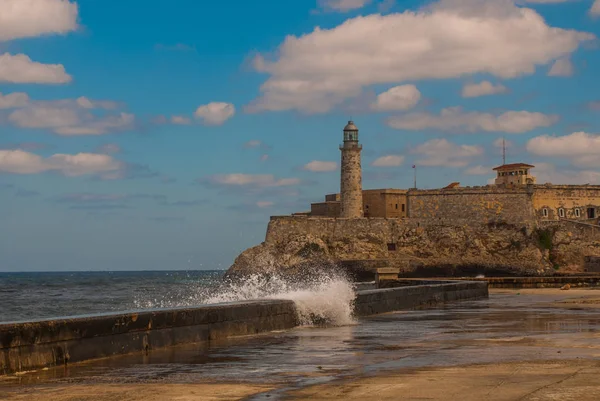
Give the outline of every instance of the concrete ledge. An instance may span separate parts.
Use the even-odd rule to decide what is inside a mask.
[[[489,284],[489,288],[559,288],[567,284],[573,287],[600,287],[600,275],[574,275],[570,276],[533,277],[500,277],[478,278],[470,278],[469,281],[486,282]],[[448,278],[443,280],[456,281],[461,281],[466,278]]]
[[[485,298],[489,296],[487,282],[479,282],[425,281],[421,281],[422,285],[406,286],[395,288],[391,288],[361,291],[357,293],[357,297],[355,301],[355,315],[360,316],[364,316],[400,310],[411,309],[424,306],[430,306],[447,302]]]
[[[236,336],[255,334],[268,331],[294,328],[298,323],[294,302],[285,300],[266,300],[201,306],[194,308],[166,309],[107,315],[98,315],[19,323],[0,324],[0,374],[31,370],[43,367],[54,366],[128,353],[143,351],[186,343],[201,342]]]

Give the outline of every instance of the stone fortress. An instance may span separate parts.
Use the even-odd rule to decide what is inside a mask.
[[[359,142],[359,130],[351,120],[343,130],[343,143],[340,147],[341,155],[340,193],[325,195],[325,201],[311,204],[310,211],[270,217],[265,242],[242,253],[231,268],[231,272],[261,269],[294,269],[306,264],[323,263],[341,264],[354,271],[371,272],[381,266],[394,266],[407,273],[423,269],[467,272],[527,274],[551,274],[557,271],[568,272],[600,271],[600,185],[579,184],[567,185],[539,184],[532,174],[533,166],[525,163],[505,164],[493,169],[498,174],[493,185],[462,187],[456,182],[439,189],[410,189],[387,188],[363,190],[362,185],[361,156],[362,146]]]
[[[340,148],[342,153],[340,193],[326,195],[325,202],[311,204],[311,212],[293,214],[314,217],[347,218],[376,218],[475,219],[485,222],[489,219],[509,221],[544,220],[568,219],[597,225],[600,212],[600,186],[584,185],[537,185],[536,180],[531,171],[535,166],[523,163],[507,164],[494,168],[497,173],[494,185],[488,185],[480,187],[461,187],[456,181],[444,188],[431,190],[405,189],[378,189],[362,190],[360,151],[362,147],[358,142],[358,129],[351,120],[344,129],[344,144]]]

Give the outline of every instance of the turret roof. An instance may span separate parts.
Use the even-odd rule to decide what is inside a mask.
[[[514,163],[512,164],[507,164],[497,167],[493,169],[494,171],[499,170],[512,170],[520,168],[534,168],[535,166],[523,163]]]
[[[345,126],[344,131],[358,131],[358,129],[354,123],[352,122],[354,121],[349,121],[347,125]]]

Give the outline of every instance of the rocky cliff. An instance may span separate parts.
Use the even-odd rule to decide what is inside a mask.
[[[357,276],[370,276],[375,268],[384,265],[400,268],[404,275],[460,275],[465,274],[510,275],[549,275],[557,271],[566,272],[584,272],[586,256],[600,256],[600,227],[571,224],[564,222],[544,223],[510,224],[501,222],[437,221],[386,219],[314,219],[303,217],[273,218],[269,224],[265,242],[243,252],[229,269],[229,274],[241,274],[261,272],[296,273],[309,266],[321,266],[325,268],[342,265]]]

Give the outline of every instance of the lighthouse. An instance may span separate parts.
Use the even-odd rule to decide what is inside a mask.
[[[343,145],[340,146],[341,156],[341,176],[340,197],[341,205],[340,218],[363,218],[362,183],[361,160],[362,145],[358,143],[358,127],[350,120],[343,130]]]

